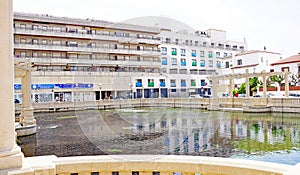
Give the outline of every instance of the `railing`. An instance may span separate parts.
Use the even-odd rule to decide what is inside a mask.
[[[94,52],[107,53],[126,54],[146,55],[156,56],[160,56],[160,51],[158,50],[154,50],[148,49],[142,50],[134,49],[130,48],[130,49],[126,48],[122,48],[102,47],[98,47],[100,46],[95,47],[91,47],[80,45],[82,46],[79,45],[75,47],[64,45],[44,44],[46,45],[41,44],[25,43],[19,43],[15,42],[13,46],[17,49],[28,49],[45,50],[50,49],[48,50],[64,51],[83,52],[93,53]]]
[[[172,175],[176,174],[181,175],[189,174],[200,175],[231,175],[236,174],[283,175],[292,173],[296,174],[299,164],[294,166],[275,163],[262,162],[258,161],[223,158],[214,157],[194,156],[161,155],[160,155],[110,155],[105,156],[93,156],[71,157],[66,157],[46,156],[25,158],[23,161],[24,167],[19,169],[11,170],[9,174],[21,175],[25,174],[29,175],[38,174],[76,175],[100,175],[98,174],[111,175],[117,174],[126,175]]]

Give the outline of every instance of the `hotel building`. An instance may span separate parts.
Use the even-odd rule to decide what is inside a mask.
[[[227,40],[225,31],[211,29],[204,31],[187,30],[166,28],[158,25],[151,27],[126,23],[115,23],[106,21],[90,19],[79,19],[46,15],[22,13],[14,13],[14,62],[25,62],[26,58],[31,60],[32,66],[32,101],[37,103],[42,102],[63,101],[91,101],[115,97],[146,98],[175,97],[187,96],[191,94],[211,95],[211,83],[206,79],[207,75],[213,75],[221,65],[221,60],[234,52],[247,50],[247,43]],[[15,80],[15,98],[21,102],[21,84],[19,80]]]

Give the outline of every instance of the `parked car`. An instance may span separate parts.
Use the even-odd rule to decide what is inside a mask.
[[[190,95],[189,98],[203,98],[198,94],[192,94],[194,95]]]
[[[17,104],[21,103],[20,102],[18,99],[14,99],[14,103]]]
[[[212,98],[212,96],[210,95],[203,95],[203,98]]]
[[[300,94],[295,93],[291,93],[290,92],[289,97],[296,97],[296,98],[300,97]]]
[[[253,95],[253,97],[258,98],[263,97],[263,95],[257,94],[255,95]]]
[[[238,94],[238,97],[242,98],[246,97],[246,94]]]

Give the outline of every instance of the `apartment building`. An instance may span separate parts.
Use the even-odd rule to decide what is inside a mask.
[[[141,24],[147,26],[154,26],[160,29],[159,35],[161,42],[160,48],[161,54],[162,71],[166,73],[168,81],[166,87],[168,87],[164,95],[168,94],[171,97],[186,97],[192,94],[209,95],[211,94],[212,85],[206,77],[212,75],[221,67],[221,61],[225,58],[235,53],[239,53],[247,50],[247,44],[244,39],[243,42],[233,41],[227,39],[226,31],[214,29],[202,30],[197,31],[182,22],[172,19],[164,17],[154,17],[140,17],[127,20],[126,23],[137,24]],[[161,81],[162,87],[165,86],[165,82]]]
[[[79,19],[46,15],[22,13],[14,13],[14,58],[16,62],[23,62],[27,59],[31,60],[33,69],[32,74],[32,102],[71,101],[91,101],[116,97],[149,98],[187,97],[192,94],[211,95],[211,84],[206,77],[215,73],[217,69],[221,67],[221,60],[235,52],[247,50],[247,43],[227,40],[225,31],[212,29],[201,31],[195,31],[182,23],[178,24],[178,20],[168,22],[175,27],[163,26],[159,24],[151,26],[126,23],[116,23],[92,19]],[[15,86],[15,98],[21,101],[21,83],[16,79]]]
[[[125,95],[131,94],[135,85],[134,77],[139,73],[144,73],[153,77],[159,75],[161,67],[159,46],[160,42],[158,35],[160,31],[156,28],[119,23],[90,19],[78,19],[45,15],[21,13],[14,13],[14,58],[16,62],[24,62],[26,58],[31,60],[33,69],[32,74],[32,90],[34,102],[62,101],[90,101],[108,98],[112,96]],[[16,98],[21,100],[20,90],[22,85],[16,80],[15,84]]]

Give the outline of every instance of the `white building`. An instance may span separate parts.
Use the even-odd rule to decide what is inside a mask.
[[[249,73],[259,73],[263,71],[270,72],[274,72],[274,68],[272,64],[282,59],[282,57],[280,53],[272,52],[268,51],[254,50],[249,50],[251,51],[240,52],[242,53],[237,53],[227,57],[228,58],[221,59],[221,69],[217,70],[219,75],[226,74],[230,74],[245,73],[247,68],[249,71]],[[225,80],[226,81],[220,81],[219,90],[219,96],[224,93],[228,93],[229,88],[228,90],[229,81]],[[243,79],[237,79],[233,81],[237,88],[240,84],[241,84],[245,82],[245,80]]]
[[[247,43],[227,40],[226,35],[226,31],[213,29],[201,31],[196,31],[187,25],[172,19],[159,17],[149,18],[147,18],[142,20],[139,18],[129,22],[136,24],[144,21],[143,25],[154,26],[159,27],[160,29],[159,37],[161,38],[161,46],[160,44],[161,56],[162,70],[168,77],[167,87],[169,96],[173,97],[177,97],[179,96],[184,97],[192,94],[209,95],[211,94],[211,84],[206,77],[215,73],[217,68],[221,66],[219,59],[226,57],[234,52],[239,52],[247,50]]]
[[[285,59],[280,60],[271,64],[274,68],[274,71],[277,72],[283,72],[285,68],[286,69],[290,72],[291,72],[291,75],[289,75],[294,77],[294,78],[299,80],[300,74],[300,53],[296,54],[298,55],[294,55],[289,57]],[[299,81],[298,84],[299,86]]]

